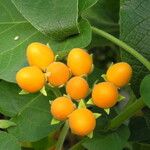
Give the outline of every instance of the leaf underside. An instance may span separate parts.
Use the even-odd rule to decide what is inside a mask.
[[[64,0],[62,1],[58,0],[52,1],[54,0],[42,0],[34,1],[26,0],[28,1],[20,0],[12,0],[16,7],[23,16],[38,30],[48,36],[53,38],[57,40],[62,40],[69,36],[79,33],[78,24],[77,25],[78,13],[78,0]]]

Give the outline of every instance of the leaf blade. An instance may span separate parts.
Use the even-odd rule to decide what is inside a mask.
[[[21,146],[15,137],[10,134],[9,134],[5,132],[0,131],[0,149],[3,150],[9,149],[10,150],[21,150]]]
[[[100,134],[100,133],[96,135],[94,133],[94,137],[91,139],[85,140],[82,145],[89,150],[97,150],[101,149],[106,150],[110,150],[110,146],[112,148],[113,146],[113,150],[119,150],[123,148],[129,137],[129,129],[127,127],[123,126],[121,127],[116,131],[112,133]]]
[[[140,1],[132,0],[122,0],[121,2],[120,21],[121,30],[120,38],[128,44],[135,49],[146,58],[149,60],[150,60],[150,51],[149,47],[150,45],[149,41],[150,39],[148,35],[149,35],[150,32],[149,29],[150,18],[149,20],[150,15],[149,10],[150,1],[146,1],[138,0]],[[148,74],[149,72],[138,60],[131,55],[126,52],[122,51],[121,50],[122,60],[125,61],[126,61],[133,66],[133,73],[134,75],[131,82],[131,85],[135,93],[139,96],[139,89],[140,83],[144,77],[144,76]]]
[[[8,132],[10,133],[19,139],[19,141],[36,141],[46,136],[51,132],[55,130],[59,127],[59,125],[55,126],[50,126],[50,123],[52,116],[49,111],[49,98],[51,99],[55,99],[55,97],[52,92],[48,89],[48,97],[44,96],[40,93],[31,94],[25,95],[19,95],[18,93],[20,90],[16,84],[9,83],[2,81],[0,83],[0,112],[5,115],[11,117],[11,121],[17,124],[14,126],[10,128],[8,128]]]
[[[75,34],[79,33],[78,24],[77,25],[78,13],[78,1],[76,0],[62,0],[64,1],[56,0],[55,1],[49,0],[45,0],[43,3],[43,0],[39,0],[38,3],[35,1],[34,1],[13,0],[12,1],[16,7],[25,18],[38,30],[46,35],[53,38],[57,40],[63,40],[68,37]]]

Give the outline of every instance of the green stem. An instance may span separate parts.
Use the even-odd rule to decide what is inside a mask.
[[[125,50],[136,58],[150,71],[150,62],[144,57],[139,53],[131,47],[129,46],[124,42],[120,40],[108,33],[104,31],[94,27],[92,27],[93,32],[109,40]]]
[[[62,150],[63,145],[64,141],[69,129],[68,121],[66,121],[61,131],[58,141],[56,145],[56,148],[54,149],[58,150]],[[51,90],[54,94],[57,98],[58,97],[62,96],[62,93],[61,93],[59,88],[55,87],[57,88],[52,87]]]
[[[58,141],[56,145],[56,150],[62,150],[64,141],[65,141],[65,138],[68,132],[69,128],[68,121],[66,121],[61,131]]]
[[[137,111],[142,109],[145,105],[142,99],[141,98],[137,100],[121,112],[119,115],[112,119],[108,128],[110,129],[114,129],[118,127],[127,119],[133,116]]]

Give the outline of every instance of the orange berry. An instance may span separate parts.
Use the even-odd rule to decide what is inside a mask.
[[[51,85],[56,86],[60,86],[66,83],[70,77],[70,71],[68,67],[64,64],[60,62],[54,62],[50,64],[47,68],[46,72],[48,75],[48,81]]]
[[[45,83],[45,78],[44,74],[39,68],[34,66],[29,66],[31,67],[25,67],[19,70],[16,75],[16,80],[18,84],[20,87],[21,88],[26,91],[32,93],[36,92],[43,88],[43,87]]]
[[[84,50],[79,48],[75,48],[71,50],[68,56],[67,60],[67,64],[68,66],[71,70],[73,74],[73,75],[78,76],[88,74],[90,73],[92,69],[92,63],[93,65],[92,57]]]
[[[103,109],[113,107],[117,102],[118,96],[118,94],[119,96],[118,91],[115,85],[109,82],[101,82],[103,83],[96,84],[93,89],[92,92],[92,97],[93,103],[97,106],[101,108],[105,108]]]
[[[51,112],[54,118],[58,120],[66,120],[68,116],[69,115],[74,111],[75,107],[74,103],[71,101],[72,100],[64,96],[62,97],[60,97],[56,98],[53,102],[52,100],[51,108]]]
[[[26,53],[28,62],[30,66],[36,66],[43,70],[44,71],[45,71],[48,65],[54,61],[54,54],[52,50],[52,49],[45,45],[37,42],[33,43],[32,43],[27,47],[27,51]]]
[[[93,131],[96,125],[96,120],[94,114],[89,110],[85,108],[79,108],[81,109],[77,109],[70,114],[69,117],[69,125],[71,129],[72,133],[82,136],[83,136],[87,135]]]
[[[76,100],[84,99],[87,95],[89,91],[89,86],[86,80],[81,77],[74,77],[72,78],[67,82],[66,89],[67,94],[72,98]]]
[[[132,69],[130,65],[128,63],[124,62],[119,62],[121,63],[117,63],[109,67],[106,74],[106,79],[110,82],[114,83],[117,87],[122,87],[124,86],[129,82],[132,75]]]

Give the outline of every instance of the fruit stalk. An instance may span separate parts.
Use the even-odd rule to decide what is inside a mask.
[[[137,100],[125,109],[117,116],[111,120],[109,125],[108,129],[115,129],[121,125],[124,121],[133,116],[136,112],[140,110],[145,106],[144,102],[142,98],[140,98]]]
[[[62,150],[64,141],[65,141],[65,138],[68,132],[69,128],[68,121],[66,121],[61,131],[58,141],[56,145],[56,150]]]
[[[150,71],[150,62],[148,60],[135,50],[124,42],[120,40],[108,33],[102,30],[95,27],[92,27],[93,32],[109,40],[125,50],[136,58]]]

